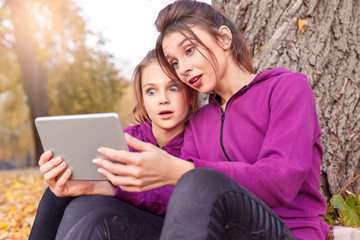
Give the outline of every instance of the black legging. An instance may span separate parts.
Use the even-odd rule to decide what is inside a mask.
[[[199,168],[186,173],[178,182],[170,199],[165,220],[161,217],[145,212],[119,200],[104,196],[89,196],[76,198],[68,205],[58,230],[57,239],[69,239],[73,240],[80,239],[160,239],[164,240],[219,239],[252,239],[295,240],[294,236],[274,212],[253,194],[240,186],[230,178],[217,171],[203,168]]]
[[[39,203],[34,222],[29,236],[29,240],[51,240],[55,239],[58,227],[61,221],[64,212],[70,201],[74,199],[74,197],[57,197],[48,187],[44,193]]]

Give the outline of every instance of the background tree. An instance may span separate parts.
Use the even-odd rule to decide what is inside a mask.
[[[322,168],[321,190],[326,198],[338,193],[339,189],[360,173],[360,41],[360,2],[356,0],[291,0],[283,1],[263,0],[259,1],[237,0],[212,0],[212,5],[221,9],[235,22],[238,27],[246,33],[252,48],[255,54],[254,61],[257,72],[276,67],[283,67],[306,74],[315,94],[318,115],[323,132],[321,139],[325,152]],[[356,194],[360,194],[360,181],[356,181],[347,188]]]
[[[0,1],[0,80],[0,166],[5,163],[5,167],[16,165],[12,162],[5,162],[1,160],[25,159],[27,154],[31,154],[27,151],[33,148],[33,141],[29,140],[32,135],[30,126],[28,106],[24,104],[24,93],[20,78],[20,68],[18,62],[17,56],[13,48],[14,39],[13,34],[12,24],[10,20],[10,11],[9,7],[5,7],[3,2]]]
[[[29,17],[26,8],[26,2],[19,0],[11,0],[4,3],[10,5],[12,21],[14,28],[13,32],[15,37],[14,45],[21,71],[21,77],[27,97],[30,110],[30,116],[32,129],[35,142],[35,150],[37,159],[42,151],[42,148],[40,140],[36,130],[35,131],[34,119],[39,116],[43,116],[48,115],[47,86],[47,82],[40,65],[37,60],[33,40],[30,34]]]
[[[0,110],[4,112],[6,117],[10,111],[15,115],[19,114],[20,109],[28,109],[21,114],[27,116],[20,122],[8,117],[0,120],[0,128],[10,133],[4,137],[4,142],[8,142],[12,146],[20,144],[20,139],[24,138],[24,131],[32,128],[35,141],[36,150],[33,158],[38,159],[43,150],[33,124],[36,117],[50,114],[55,115],[112,111],[120,112],[120,99],[123,94],[122,90],[126,87],[127,83],[120,75],[113,65],[113,56],[103,51],[102,46],[106,43],[102,38],[87,30],[86,23],[79,14],[80,10],[72,0],[0,0],[0,51],[6,53],[0,57],[0,63],[5,62],[7,67],[0,67],[0,83],[7,83],[0,90]],[[98,45],[95,49],[87,46],[88,37],[98,39]],[[9,156],[4,154],[0,150],[0,160]],[[21,124],[25,126],[22,131],[18,128]],[[16,106],[12,110],[6,106]],[[30,150],[32,143],[26,144]],[[10,128],[11,122],[17,125]],[[9,141],[12,137],[16,141]]]

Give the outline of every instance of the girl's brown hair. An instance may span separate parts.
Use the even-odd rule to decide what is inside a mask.
[[[157,61],[155,50],[151,50],[144,58],[136,67],[133,73],[132,78],[133,89],[135,94],[136,104],[129,116],[130,119],[138,123],[144,122],[150,119],[145,109],[144,105],[144,101],[142,91],[142,83],[141,81],[144,68]],[[184,84],[184,88],[185,87],[189,93],[190,105],[189,111],[186,120],[187,121],[194,112],[198,109],[199,105],[199,96],[198,92],[192,89]],[[174,81],[180,81],[176,77]]]
[[[176,76],[175,70],[168,62],[164,55],[162,47],[163,40],[166,35],[173,32],[178,32],[185,36],[189,35],[200,44],[215,58],[213,53],[197,36],[191,29],[191,27],[195,26],[207,31],[210,35],[214,36],[217,41],[220,37],[219,28],[222,26],[227,26],[230,30],[232,34],[232,41],[230,49],[233,57],[238,64],[240,68],[250,73],[254,73],[254,70],[252,62],[252,55],[247,43],[245,36],[235,27],[231,20],[222,13],[206,3],[193,0],[178,0],[162,9],[159,13],[155,23],[157,29],[160,33],[156,43],[156,54],[160,64],[168,75],[172,77]]]

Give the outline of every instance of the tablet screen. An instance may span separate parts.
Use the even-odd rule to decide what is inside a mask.
[[[55,116],[39,117],[35,119],[35,124],[45,151],[52,150],[56,157],[61,155],[73,172],[71,180],[107,180],[104,176],[97,172],[97,166],[91,161],[99,156],[97,149],[100,147],[107,147],[117,149],[128,150],[121,124],[117,113],[98,113],[96,114],[83,114],[75,115]]]

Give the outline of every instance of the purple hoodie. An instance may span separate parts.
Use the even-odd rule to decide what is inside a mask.
[[[314,240],[319,239],[325,239],[325,235],[329,232],[329,227],[322,218],[326,211],[326,202],[319,191],[320,167],[323,155],[323,150],[319,139],[321,132],[316,112],[313,93],[305,75],[294,73],[282,68],[277,68],[265,71],[256,76],[251,83],[237,92],[229,101],[224,112],[216,100],[201,108],[191,119],[185,131],[184,142],[181,158],[193,161],[196,167],[203,167],[215,169],[229,176],[259,197],[275,211],[298,239]]]
[[[135,192],[128,192],[121,190],[118,186],[114,196],[114,197],[124,201],[130,203],[135,206],[154,214],[162,216],[165,214],[169,199],[174,187],[172,186],[166,186],[164,187],[139,193]],[[157,145],[151,129],[151,122],[148,122],[128,127],[123,131],[138,139],[145,142],[148,142],[156,146]],[[163,147],[163,150],[176,157],[179,157],[181,152],[181,148],[183,144],[183,138],[184,132],[182,132],[176,136]],[[134,152],[137,151],[130,147],[130,151]]]

